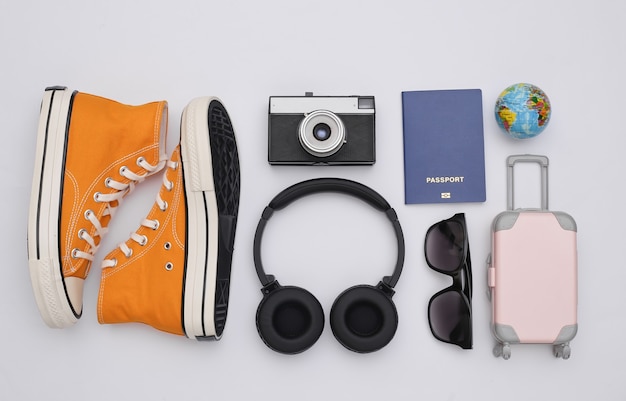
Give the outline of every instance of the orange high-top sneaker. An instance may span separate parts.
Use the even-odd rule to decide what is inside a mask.
[[[46,89],[41,106],[28,226],[28,255],[31,280],[38,308],[46,324],[58,328],[70,326],[81,316],[83,285],[98,246],[116,209],[123,197],[131,191],[136,183],[163,168],[167,156],[164,150],[167,127],[167,103],[163,101],[137,106],[124,105],[114,101],[60,87],[51,87]]]
[[[226,110],[217,98],[196,98],[186,106],[182,116],[180,145],[176,147],[168,161],[162,187],[152,208],[137,231],[124,243],[106,256],[102,266],[102,276],[98,304],[98,319],[100,323],[117,323],[138,322],[148,324],[159,330],[198,339],[220,339],[223,331],[227,312],[232,256],[239,202],[240,178],[238,153],[233,128]]]

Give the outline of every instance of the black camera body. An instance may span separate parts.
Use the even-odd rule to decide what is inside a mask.
[[[273,96],[269,98],[268,153],[269,164],[284,165],[370,165],[375,163],[375,105],[373,96],[313,96],[311,92],[303,96]]]

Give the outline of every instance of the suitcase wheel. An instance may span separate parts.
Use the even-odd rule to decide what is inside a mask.
[[[555,357],[564,359],[565,360],[569,359],[571,355],[571,349],[568,342],[563,344],[553,345],[553,353]]]
[[[508,360],[510,358],[511,354],[511,348],[509,344],[507,343],[503,343],[505,344],[498,344],[494,347],[493,352],[494,356],[498,357],[502,357],[504,360]]]

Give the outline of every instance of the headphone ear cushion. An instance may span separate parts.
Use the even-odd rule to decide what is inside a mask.
[[[369,285],[359,285],[348,289],[338,296],[331,309],[330,320],[332,331],[337,340],[345,347],[353,351],[363,353],[373,352],[387,345],[395,335],[398,323],[398,315],[395,305],[389,296],[377,288]]]
[[[258,333],[267,346],[275,351],[287,354],[294,354],[304,351],[312,346],[318,339],[323,331],[324,321],[324,315],[322,307],[318,300],[309,292],[299,287],[285,286],[277,289],[264,296],[257,310],[256,321]]]

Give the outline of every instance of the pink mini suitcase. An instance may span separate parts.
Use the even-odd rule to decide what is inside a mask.
[[[500,213],[494,220],[492,226],[492,253],[488,259],[488,283],[492,309],[492,331],[498,343],[494,349],[494,355],[510,359],[511,345],[516,343],[553,344],[554,356],[568,359],[571,353],[569,343],[577,333],[577,227],[573,218],[566,213],[548,211],[548,158],[544,156],[528,155],[515,155],[507,157],[507,211]],[[519,162],[534,162],[540,164],[542,190],[541,209],[513,209],[513,166]]]

